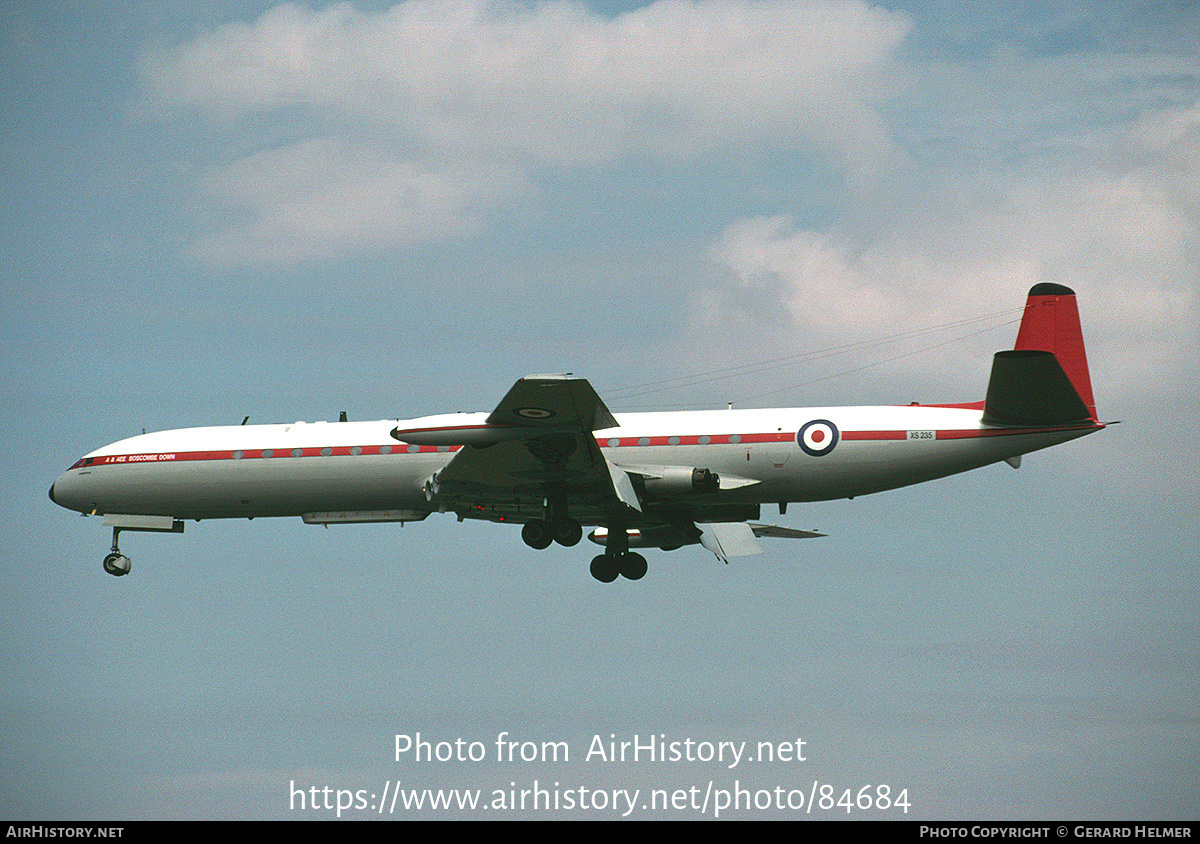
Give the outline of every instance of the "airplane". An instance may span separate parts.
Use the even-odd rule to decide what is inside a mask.
[[[1014,350],[995,353],[985,400],[959,404],[612,413],[586,379],[568,375],[531,375],[518,380],[491,413],[457,413],[402,420],[320,422],[192,428],[141,434],[89,452],[55,480],[48,495],[55,504],[86,515],[102,515],[114,538],[102,566],[110,575],[128,575],[132,564],[117,545],[121,531],[182,532],[185,520],[298,516],[311,525],[422,521],[434,512],[521,526],[522,540],[534,549],[576,545],[590,525],[589,539],[605,548],[591,563],[590,573],[601,582],[642,579],[649,565],[637,548],[673,549],[698,543],[721,559],[763,552],[759,537],[812,538],[821,533],[758,523],[762,506],[831,500],[890,490],[1005,461],[1016,468],[1025,454],[1097,432],[1107,426],[1098,421],[1074,291],[1056,283],[1039,283],[1029,291]]]

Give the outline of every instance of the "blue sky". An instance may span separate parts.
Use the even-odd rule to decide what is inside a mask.
[[[1182,432],[1197,409],[1200,254],[1200,16],[1191,5],[851,3],[486,4],[413,1],[398,5],[148,4],[88,9],[45,3],[0,6],[4,288],[5,478],[11,581],[4,605],[0,815],[33,818],[289,818],[288,783],[377,789],[383,781],[491,789],[541,778],[595,786],[688,788],[696,782],[908,787],[915,818],[1196,817],[1200,709],[1195,450]],[[1078,291],[1100,416],[1123,424],[1024,461],[883,495],[793,508],[776,522],[830,533],[724,567],[698,548],[652,555],[646,580],[602,587],[586,574],[586,548],[529,552],[513,530],[433,518],[423,524],[320,530],[290,520],[190,525],[185,536],[128,535],[134,575],[117,581],[99,570],[108,532],[49,503],[49,483],[84,452],[138,431],[242,421],[403,417],[492,407],[520,375],[567,370],[589,377],[614,410],[975,400],[983,394],[991,352],[1010,346],[1025,291],[1046,280]],[[435,737],[565,739],[580,756],[593,734],[807,741],[811,761],[731,772],[701,763],[637,766],[394,763],[391,736],[416,731]]]

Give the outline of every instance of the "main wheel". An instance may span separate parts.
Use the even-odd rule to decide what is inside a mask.
[[[578,521],[572,518],[565,517],[555,521],[551,526],[554,540],[565,547],[571,547],[579,543],[582,537],[582,527]]]
[[[103,567],[106,572],[114,576],[122,576],[128,574],[131,570],[131,562],[129,558],[117,552],[114,552],[107,555],[103,561]]]
[[[648,568],[647,560],[640,554],[633,551],[619,557],[619,568],[621,575],[630,580],[638,580],[646,575]]]
[[[616,579],[618,575],[618,566],[615,559],[609,555],[602,554],[595,557],[590,566],[590,571],[593,577],[601,582],[608,583]]]
[[[549,547],[553,540],[553,536],[549,525],[541,519],[534,519],[524,524],[522,531],[522,538],[525,543],[534,549],[541,550]]]

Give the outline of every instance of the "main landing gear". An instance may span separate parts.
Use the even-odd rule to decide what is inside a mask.
[[[582,538],[582,525],[575,519],[570,517],[567,512],[565,497],[560,489],[553,487],[547,490],[544,506],[544,517],[527,521],[522,529],[522,537],[525,543],[531,547],[540,550],[547,548],[554,541],[568,548],[576,545]]]
[[[640,553],[627,551],[620,554],[605,553],[595,557],[591,563],[590,570],[593,577],[602,582],[607,583],[614,581],[619,574],[630,580],[639,580],[647,573],[648,567],[647,561]]]
[[[582,527],[578,521],[569,517],[561,517],[553,520],[534,519],[526,522],[522,529],[522,538],[526,544],[535,549],[542,550],[548,547],[554,541],[566,547],[571,547],[579,543],[582,537]]]
[[[620,575],[630,580],[639,580],[647,574],[648,565],[646,559],[639,553],[630,551],[628,533],[623,525],[610,525],[604,553],[594,558],[590,566],[591,575],[601,582],[610,583]]]
[[[613,582],[619,575],[631,580],[639,580],[647,574],[648,566],[646,559],[640,554],[629,550],[628,536],[624,528],[610,530],[605,546],[606,550],[591,561],[590,570],[593,577],[604,583]],[[533,549],[543,550],[555,542],[567,547],[577,545],[583,536],[580,522],[560,512],[543,519],[533,519],[525,523],[522,529],[522,540]]]

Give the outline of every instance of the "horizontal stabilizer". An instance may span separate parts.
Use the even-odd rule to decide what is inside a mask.
[[[750,527],[756,537],[789,538],[821,538],[827,535],[814,531],[790,528],[772,525],[750,523]]]
[[[983,423],[997,425],[1044,426],[1065,425],[1092,420],[1091,413],[1053,353],[1039,350],[1014,350],[1001,352],[995,355],[984,408]]]

